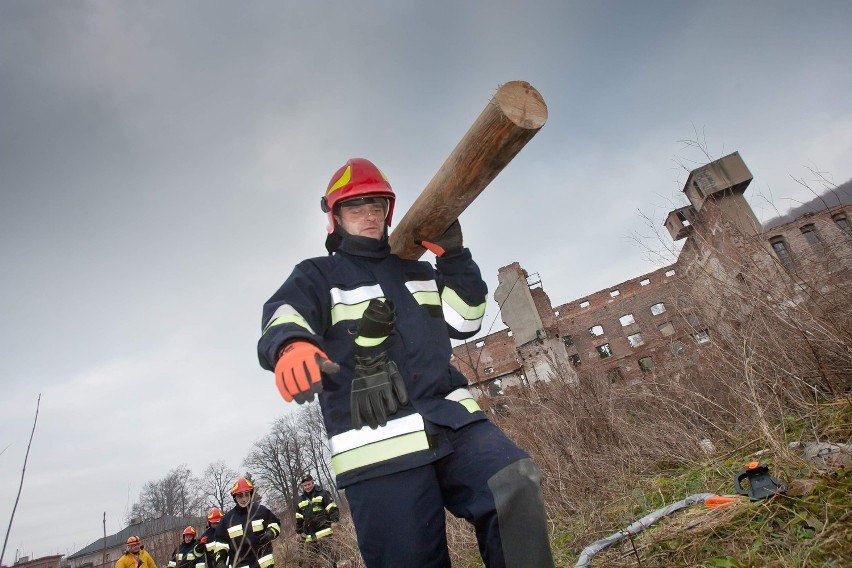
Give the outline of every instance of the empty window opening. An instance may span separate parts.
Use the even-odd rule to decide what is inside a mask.
[[[610,296],[614,298],[620,295],[620,291],[617,289],[615,289],[610,291]]]
[[[671,322],[667,322],[659,325],[658,327],[662,335],[667,337],[675,334],[675,330]]]
[[[650,307],[650,311],[653,316],[659,315],[665,312],[666,310],[664,303],[658,303],[651,306]]]
[[[580,308],[585,308],[589,306],[590,304],[590,302],[588,301],[584,301],[579,304]]]
[[[642,371],[646,372],[650,371],[654,369],[654,363],[651,357],[647,357],[639,358],[638,362],[639,366]]]
[[[594,336],[598,336],[603,335],[604,331],[603,332],[603,327],[600,325],[595,325],[588,329],[590,335]]]
[[[822,244],[818,234],[813,223],[802,226],[800,229],[802,234],[805,238],[808,243],[813,247],[817,248],[821,248]]]
[[[693,337],[698,344],[705,344],[710,342],[710,338],[709,331],[705,329],[695,333]]]
[[[793,262],[792,257],[786,244],[784,238],[780,236],[776,236],[769,240],[773,250],[783,265],[788,268],[792,268]]]
[[[697,316],[693,313],[689,313],[687,317],[687,323],[694,328],[698,328],[699,326],[699,320]]]
[[[640,286],[646,286],[650,284],[651,280],[646,278],[640,281]]]
[[[581,364],[581,359],[579,355],[578,354],[574,354],[569,357],[570,361],[574,367],[579,367]]]
[[[570,346],[574,345],[573,336],[571,335],[566,335],[561,338],[566,346]]]
[[[484,374],[492,374],[494,371],[493,367],[486,367],[484,370]]]
[[[680,341],[676,341],[672,343],[670,348],[672,355],[677,356],[682,355],[685,351],[685,346]]]
[[[849,221],[845,214],[833,214],[832,218],[839,228],[848,235],[852,237],[852,226]]]
[[[680,306],[684,307],[688,306],[692,304],[691,298],[687,295],[683,294],[678,297],[678,302]]]
[[[631,314],[625,314],[619,318],[619,321],[622,327],[624,327],[628,325],[634,324],[635,322],[634,316]]]
[[[502,396],[504,393],[502,386],[502,382],[500,378],[495,379],[487,384],[487,392],[490,397]]]
[[[478,349],[483,347],[485,343],[485,341],[480,341],[475,344],[475,347]]]
[[[605,358],[609,357],[613,354],[611,348],[609,344],[603,344],[603,345],[596,347],[596,349],[600,357],[601,358]]]
[[[634,348],[643,344],[643,340],[640,332],[635,334],[629,335],[627,337],[630,346]]]
[[[605,371],[605,376],[609,379],[611,383],[614,383],[622,381],[624,377],[621,368],[615,367],[616,368],[609,369]]]
[[[671,277],[675,275],[675,271],[674,270],[670,270],[664,273],[666,277]]]
[[[676,214],[678,218],[681,222],[684,227],[686,227],[690,226],[690,223],[682,211],[677,211]]]

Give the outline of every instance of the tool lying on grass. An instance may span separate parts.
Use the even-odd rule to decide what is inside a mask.
[[[734,485],[739,495],[719,495],[712,493],[700,493],[691,495],[680,501],[670,504],[644,516],[625,528],[611,534],[590,544],[583,549],[574,568],[588,567],[594,555],[629,536],[636,535],[669,514],[695,504],[702,503],[709,508],[716,508],[734,503],[742,499],[740,495],[748,496],[754,500],[767,498],[777,494],[786,492],[786,485],[769,474],[769,468],[756,461],[750,463],[734,477]],[[748,480],[748,489],[741,486],[744,480]]]

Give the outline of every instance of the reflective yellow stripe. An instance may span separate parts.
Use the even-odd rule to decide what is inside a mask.
[[[481,411],[481,409],[470,391],[464,388],[459,388],[448,394],[445,398],[452,401],[461,403],[470,413]]]
[[[377,463],[415,452],[428,449],[430,444],[424,431],[412,433],[381,441],[372,443],[337,455],[332,458],[332,465],[337,475],[368,465]]]
[[[228,533],[231,538],[242,536],[244,533],[243,528],[240,524],[236,526],[228,527],[227,530]]]
[[[331,502],[325,509],[327,512],[334,508],[336,508],[336,504],[333,502]]]
[[[432,305],[441,306],[441,300],[438,291],[437,283],[432,279],[427,281],[409,281],[405,283],[406,287],[418,303],[420,305]]]
[[[362,347],[372,347],[377,346],[384,342],[387,338],[387,336],[376,338],[372,338],[360,336],[357,336],[355,340],[356,344]]]
[[[436,292],[418,292],[413,294],[415,299],[419,305],[441,305],[441,300],[440,295]]]
[[[277,308],[270,318],[269,322],[265,327],[262,334],[264,334],[272,327],[286,323],[293,323],[307,330],[312,334],[314,334],[314,332],[303,316],[296,311],[293,307],[288,304],[283,304]]]
[[[261,568],[266,568],[266,567],[274,565],[274,558],[273,554],[268,554],[257,560]]]
[[[261,518],[260,520],[253,520],[251,523],[253,532],[257,532],[265,530],[264,529],[264,522]]]
[[[451,289],[445,288],[441,297],[443,301],[442,306],[446,322],[452,327],[457,330],[464,333],[474,332],[480,329],[486,306],[485,302],[477,306],[471,306],[467,304]]]
[[[344,320],[357,320],[361,318],[369,303],[369,301],[365,301],[355,305],[338,304],[332,307],[331,314],[332,325]]]
[[[345,170],[339,179],[331,186],[327,192],[327,196],[349,183],[351,176],[351,166],[347,166]]]
[[[333,533],[331,528],[327,528],[316,532],[316,540],[329,536]],[[314,540],[313,535],[306,535],[306,542],[310,542]]]
[[[296,518],[298,519],[302,519],[304,518],[302,514],[298,513],[296,513]]]
[[[274,522],[267,527],[270,529],[274,531],[276,535],[277,536],[280,532],[281,529],[279,524]]]
[[[486,302],[474,306],[467,303],[451,288],[445,287],[441,295],[442,301],[451,306],[456,313],[463,318],[467,320],[473,320],[480,319],[484,316],[486,307]]]

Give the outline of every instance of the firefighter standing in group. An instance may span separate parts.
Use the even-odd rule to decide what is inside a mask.
[[[402,259],[389,251],[388,236],[396,195],[382,172],[366,159],[351,159],[335,173],[320,204],[330,220],[326,245],[330,255],[300,262],[283,285],[264,305],[258,353],[261,366],[275,372],[276,384],[285,400],[305,403],[319,396],[338,487],[346,491],[362,557],[368,567],[449,566],[444,508],[473,524],[483,559],[488,567],[553,566],[540,483],[541,474],[530,458],[489,421],[467,389],[467,379],[450,364],[451,339],[467,339],[478,333],[485,310],[487,288],[469,250],[463,247],[461,228],[457,221],[433,242],[419,242],[436,254],[436,264]]]
[[[207,527],[196,545],[196,554],[204,555],[206,568],[213,568],[215,564],[215,554],[216,548],[214,536],[216,528],[223,516],[220,509],[214,507],[209,512],[207,516]]]
[[[138,536],[132,536],[127,539],[127,548],[125,552],[115,563],[115,568],[157,568],[156,564],[150,554],[144,548]]]
[[[172,558],[168,564],[168,568],[205,568],[205,556],[203,552],[199,553],[197,550],[198,543],[196,539],[196,530],[191,526],[187,526],[182,533],[182,541],[177,551],[173,554]]]
[[[339,520],[339,510],[330,493],[316,485],[311,475],[305,475],[301,480],[303,491],[295,507],[295,531],[305,543],[305,554],[318,565],[333,567],[336,561],[334,545],[330,540]]]
[[[227,565],[232,567],[267,568],[274,566],[274,560],[271,543],[281,533],[280,521],[271,511],[262,504],[254,502],[254,485],[245,478],[239,478],[231,489],[231,494],[234,499],[236,506],[225,514],[219,522],[214,533],[215,545],[215,568],[223,568]]]

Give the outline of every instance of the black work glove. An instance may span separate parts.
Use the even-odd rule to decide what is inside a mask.
[[[456,219],[440,236],[430,241],[424,240],[415,240],[415,243],[429,250],[439,257],[447,253],[453,253],[462,250],[463,246],[463,237],[459,221]]]
[[[260,536],[258,540],[259,546],[264,546],[270,543],[277,535],[270,529],[266,529]]]
[[[373,429],[386,425],[388,416],[396,413],[399,407],[408,404],[408,396],[403,379],[395,363],[389,360],[386,353],[383,352],[374,357],[355,356],[356,363],[355,372],[351,387],[351,404],[352,424],[355,429],[360,429],[366,424]]]
[[[373,297],[368,305],[358,325],[356,336],[359,338],[374,339],[381,339],[391,335],[394,329],[396,320],[394,303],[390,300],[383,301]]]

